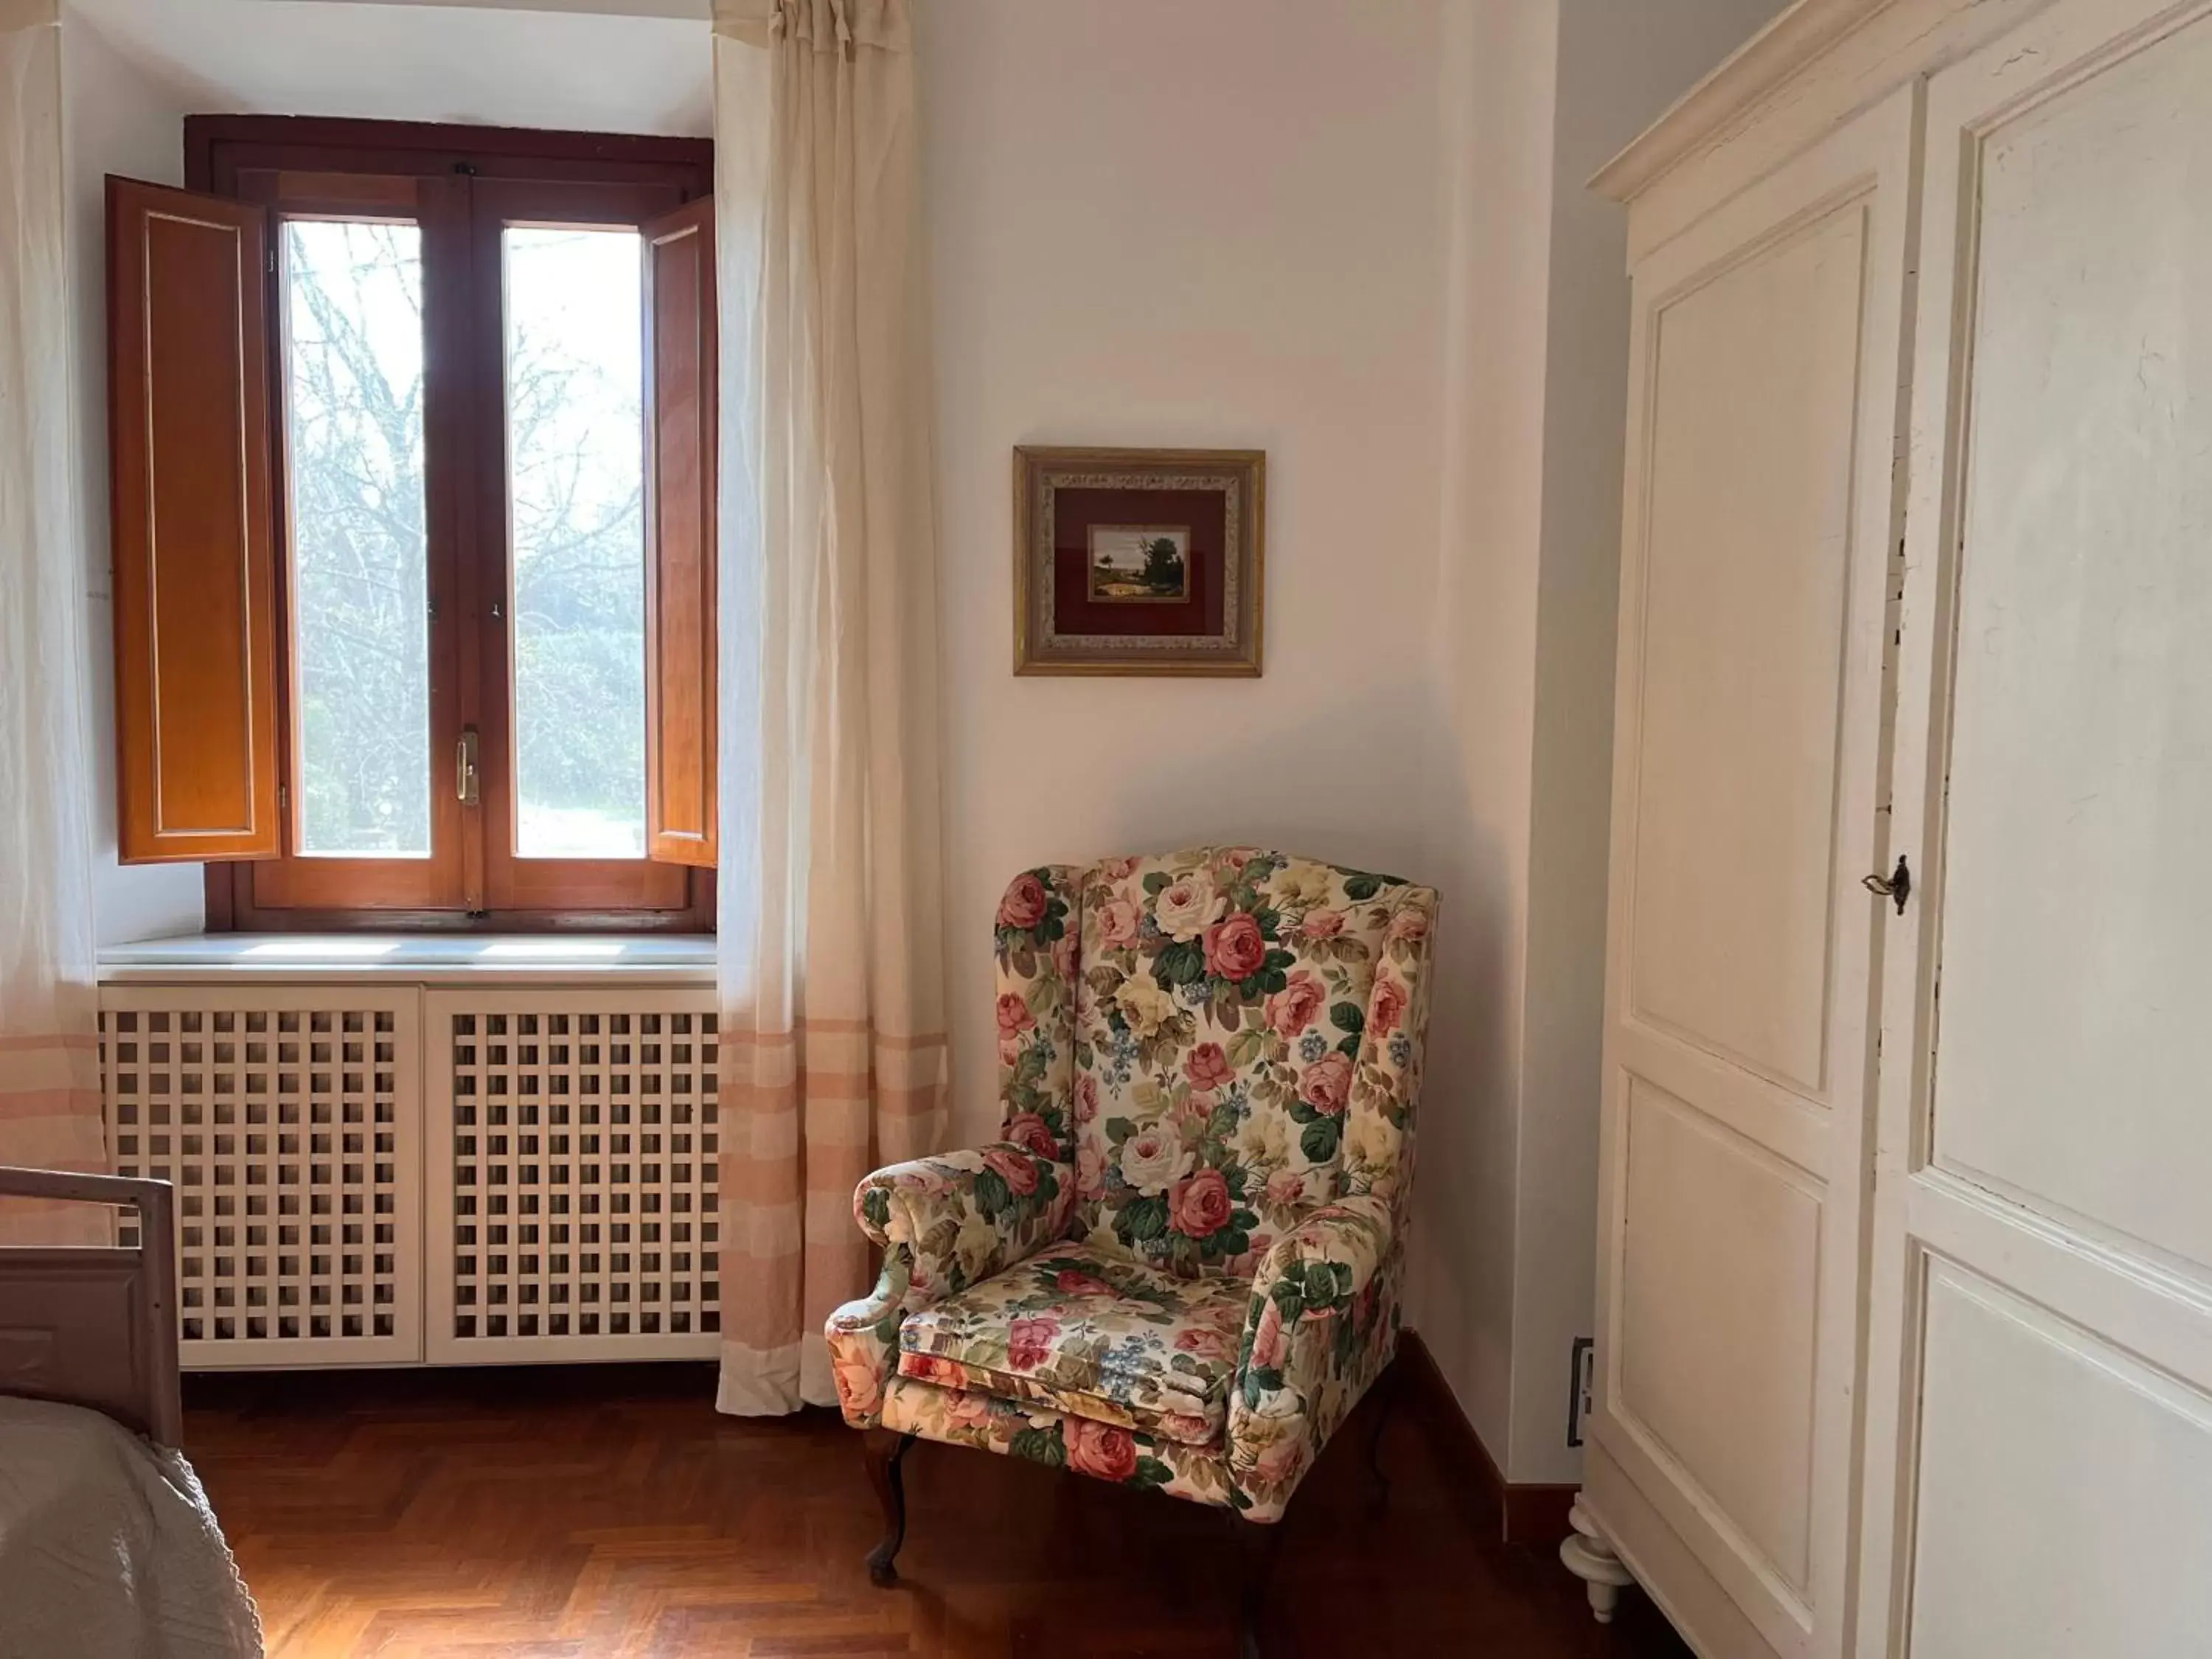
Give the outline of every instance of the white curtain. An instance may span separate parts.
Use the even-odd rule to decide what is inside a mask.
[[[721,1409],[766,1414],[835,1401],[822,1328],[831,1309],[864,1290],[872,1264],[850,1209],[852,1189],[872,1168],[935,1148],[946,1109],[935,562],[926,307],[921,276],[914,70],[908,0],[717,0],[714,46],[724,385],[722,459],[723,765],[721,906]]]
[[[92,793],[82,720],[84,626],[71,469],[71,388],[67,355],[72,334],[66,280],[59,28],[54,0],[0,0],[0,1164],[87,1170],[106,1168],[97,1077],[88,813]],[[53,1208],[0,1200],[0,1241],[102,1242],[107,1213],[82,1206]]]

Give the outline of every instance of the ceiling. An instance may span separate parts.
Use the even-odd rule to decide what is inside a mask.
[[[191,113],[307,114],[695,136],[711,134],[710,51],[706,0],[65,0],[65,22],[93,28]]]

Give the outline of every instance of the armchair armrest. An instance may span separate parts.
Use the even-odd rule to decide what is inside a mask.
[[[1001,1141],[981,1148],[955,1152],[884,1168],[866,1177],[854,1194],[854,1213],[863,1231],[889,1255],[902,1246],[912,1255],[909,1307],[921,1308],[1012,1266],[1051,1241],[1067,1213],[1073,1190],[1073,1170],[1052,1147]]]
[[[1075,1195],[1074,1170],[1048,1145],[1000,1142],[886,1167],[866,1176],[854,1193],[854,1208],[861,1230],[884,1251],[881,1274],[872,1295],[835,1310],[825,1329],[841,1408],[854,1426],[872,1427],[879,1419],[884,1388],[895,1367],[899,1326],[904,1316],[1011,1267],[1060,1237]]]
[[[1395,1217],[1389,1203],[1371,1194],[1356,1194],[1316,1210],[1270,1249],[1254,1280],[1239,1370],[1227,1417],[1227,1457],[1240,1508],[1250,1520],[1274,1520],[1326,1442],[1389,1358],[1395,1328],[1399,1261]]]

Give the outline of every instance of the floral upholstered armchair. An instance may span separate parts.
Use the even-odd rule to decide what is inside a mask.
[[[1325,1443],[1392,1356],[1396,1338],[1436,892],[1407,882],[1249,848],[1210,848],[1023,872],[1006,892],[996,922],[1001,1140],[877,1171],[855,1193],[858,1222],[884,1252],[875,1293],[835,1312],[826,1330],[844,1417],[865,1430],[888,1534],[869,1561],[878,1583],[891,1583],[904,1522],[897,1460],[915,1436],[984,1449],[1229,1509],[1249,1522],[1274,1522]],[[1276,1528],[1249,1526],[1247,1644]]]

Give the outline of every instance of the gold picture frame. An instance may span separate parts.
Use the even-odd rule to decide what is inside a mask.
[[[1014,449],[1015,671],[1019,675],[1122,675],[1255,678],[1262,672],[1266,457],[1261,451],[1020,447]]]

